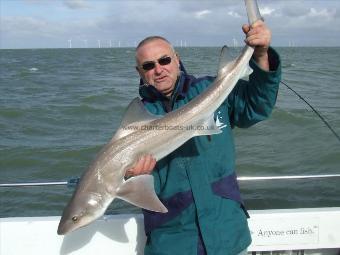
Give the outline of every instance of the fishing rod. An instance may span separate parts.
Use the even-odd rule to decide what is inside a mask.
[[[294,93],[310,107],[313,111],[323,122],[328,128],[335,136],[338,140],[340,143],[340,137],[327,121],[325,119],[308,101],[298,93],[292,88],[284,82],[282,80],[281,83],[287,87],[290,90]]]
[[[340,177],[340,174],[326,174],[322,175],[299,175],[277,176],[257,176],[259,177],[245,176],[237,177],[237,180],[242,181],[254,181],[269,180],[273,180],[302,179],[310,179],[331,178],[335,178]],[[60,186],[65,185],[68,187],[72,187],[76,186],[79,182],[79,178],[71,178],[71,179],[67,181],[53,182],[36,182],[14,183],[4,183],[0,184],[0,187],[8,188],[9,187],[23,187],[44,186]]]
[[[62,186],[73,187],[77,185],[79,181],[80,178],[76,177],[74,178],[72,178],[67,181],[62,181],[44,182],[31,182],[13,183],[4,183],[0,184],[0,187],[24,187],[43,186]]]

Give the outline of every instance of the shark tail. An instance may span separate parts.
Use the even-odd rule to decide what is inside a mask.
[[[260,13],[257,2],[256,0],[245,0],[245,3],[248,17],[248,21],[250,25],[251,25],[257,21],[260,20],[264,20]]]

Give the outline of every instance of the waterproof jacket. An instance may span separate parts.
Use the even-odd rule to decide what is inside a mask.
[[[251,242],[251,238],[247,222],[247,213],[241,198],[235,172],[235,151],[232,130],[235,126],[242,128],[246,128],[268,117],[271,113],[277,98],[281,72],[279,55],[271,47],[269,50],[270,72],[263,71],[252,59],[249,63],[254,72],[249,76],[249,81],[240,80],[223,104],[216,110],[214,117],[223,132],[215,135],[194,137],[170,154],[158,162],[153,172],[156,193],[168,210],[166,214],[143,210],[147,242],[145,248],[145,255],[160,255],[173,254],[195,255],[199,254],[218,255],[235,255],[248,247]],[[186,73],[182,64],[181,73],[171,98],[169,100],[152,86],[140,86],[140,94],[147,110],[156,115],[163,115],[184,105],[201,93],[214,81],[214,77],[209,76],[197,78]]]

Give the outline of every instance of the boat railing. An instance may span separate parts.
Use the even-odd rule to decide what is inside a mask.
[[[272,176],[241,176],[236,178],[240,181],[256,181],[273,180],[277,180],[300,179],[313,179],[332,178],[336,178],[340,177],[340,174],[320,174],[318,175],[294,175]],[[21,187],[44,186],[56,186],[65,185],[69,187],[73,187],[77,185],[80,179],[79,177],[75,177],[70,179],[66,181],[61,181],[39,182],[29,182],[7,183],[0,183],[0,188]]]

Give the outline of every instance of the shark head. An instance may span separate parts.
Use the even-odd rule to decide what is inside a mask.
[[[76,192],[72,198],[70,202],[63,212],[57,231],[58,235],[64,235],[77,229],[85,226],[89,224],[104,214],[106,208],[106,204],[108,204],[112,201],[106,201],[101,195],[97,193],[85,192]]]

